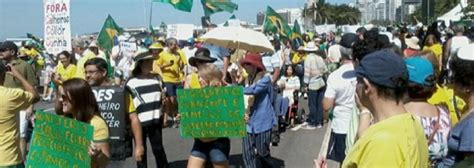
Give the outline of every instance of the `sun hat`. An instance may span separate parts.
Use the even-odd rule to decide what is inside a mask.
[[[308,42],[306,46],[303,50],[307,52],[314,52],[319,50],[319,49],[314,42]]]
[[[192,66],[196,67],[198,62],[212,63],[216,61],[218,59],[210,57],[210,51],[206,48],[201,48],[197,49],[193,57],[189,58],[189,64]]]
[[[263,63],[262,64],[262,59],[260,55],[255,53],[247,53],[243,59],[240,62],[242,66],[245,64],[250,64],[262,70],[265,70],[265,67]]]
[[[362,59],[358,67],[355,68],[355,73],[357,77],[365,77],[370,81],[376,84],[390,88],[397,88],[400,80],[408,80],[407,68],[403,59],[390,50],[385,49],[383,50],[376,51],[369,54]]]
[[[145,49],[141,48],[138,51],[137,49],[135,56],[133,58],[134,61],[137,62],[141,60],[151,59],[155,59],[157,57],[152,54],[152,53]]]
[[[428,77],[432,76],[434,75],[434,71],[433,66],[431,62],[425,58],[421,57],[412,57],[405,60],[406,65],[409,77],[409,81],[420,85],[429,86],[433,86],[433,82],[428,81]]]
[[[419,41],[418,37],[414,36],[410,37],[412,38],[405,39],[405,42],[408,47],[413,49],[418,50],[420,49],[420,47],[418,43],[419,43]]]

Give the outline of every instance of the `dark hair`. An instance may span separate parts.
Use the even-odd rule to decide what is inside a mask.
[[[425,101],[429,99],[433,94],[436,90],[436,88],[433,84],[433,86],[424,86],[416,83],[410,82],[408,85],[408,95],[410,99],[415,100],[423,100]],[[434,83],[435,81],[431,82]]]
[[[0,82],[3,82],[5,78],[7,68],[6,67],[6,66],[3,61],[0,61]],[[1,83],[0,86],[4,84],[2,83]]]
[[[75,119],[86,123],[90,121],[94,115],[100,116],[100,114],[97,102],[90,86],[85,80],[78,78],[73,78],[65,81],[62,85],[63,89],[76,112]]]
[[[369,80],[370,83],[377,89],[378,95],[379,96],[387,99],[396,101],[398,103],[403,102],[406,96],[408,83],[408,75],[406,72],[406,74],[399,77],[393,78],[391,79],[397,82],[396,87],[394,88],[392,88],[381,85],[374,83]],[[357,79],[360,80],[362,79]]]
[[[93,58],[86,61],[84,65],[84,68],[88,66],[88,65],[92,65],[97,66],[95,67],[101,71],[109,72],[108,71],[108,65],[106,61],[104,59],[96,57],[97,58]]]
[[[454,56],[452,61],[451,64],[451,68],[453,72],[454,76],[453,77],[453,82],[459,84],[464,87],[473,87],[474,85],[474,67],[474,61],[466,60],[461,59],[456,56]]]
[[[145,60],[138,60],[135,64],[135,68],[133,68],[132,73],[132,77],[136,77],[142,73],[141,68],[140,68],[142,64],[144,61]]]
[[[59,61],[59,56],[62,55],[66,56],[66,57],[69,61],[71,64],[75,64],[76,62],[74,57],[72,57],[72,55],[67,51],[63,51],[57,54],[57,58]]]
[[[288,76],[287,70],[289,69],[287,68],[292,68],[293,74],[291,74],[295,76],[296,75],[295,72],[295,65],[291,64],[289,65],[287,65],[284,72],[285,72],[285,75]]]

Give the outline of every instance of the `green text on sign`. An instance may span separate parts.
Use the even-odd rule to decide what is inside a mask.
[[[208,87],[210,88],[196,89],[182,89],[178,90],[178,96],[179,112],[181,116],[180,125],[180,132],[182,137],[191,138],[201,138],[224,137],[244,137],[246,134],[246,130],[244,118],[244,112],[243,87]]]
[[[37,112],[36,114],[35,125],[29,153],[27,159],[27,168],[34,167],[62,168],[65,167],[76,168],[90,167],[91,163],[91,158],[88,154],[88,148],[93,136],[93,127],[89,124],[80,122],[75,120],[55,115],[42,112]]]

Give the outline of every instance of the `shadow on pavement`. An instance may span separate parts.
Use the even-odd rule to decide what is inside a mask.
[[[236,154],[230,156],[230,168],[243,168],[244,166],[242,155],[243,154]],[[187,160],[181,160],[177,161],[171,162],[169,164],[170,167],[177,168],[185,168],[187,165]],[[272,157],[272,161],[274,166],[274,168],[281,168],[285,167],[285,164],[283,160],[276,158]],[[212,168],[212,164],[209,162],[207,163],[206,164],[206,168]]]

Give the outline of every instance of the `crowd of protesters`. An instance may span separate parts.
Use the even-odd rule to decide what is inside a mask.
[[[269,39],[274,47],[275,53],[253,53],[206,43],[195,37],[183,42],[173,38],[155,40],[150,44],[138,43],[136,54],[128,55],[117,46],[109,53],[104,53],[95,41],[75,41],[72,52],[64,51],[54,56],[43,56],[28,44],[19,47],[11,41],[0,43],[0,92],[5,98],[0,101],[0,156],[0,166],[23,166],[27,152],[27,129],[34,117],[33,104],[41,97],[43,101],[54,101],[56,114],[90,124],[94,127],[93,141],[89,149],[93,167],[122,167],[126,158],[133,156],[138,167],[147,167],[146,142],[148,137],[157,167],[169,167],[163,143],[163,127],[179,127],[180,118],[177,97],[177,89],[196,89],[208,87],[243,86],[247,106],[245,116],[247,134],[242,140],[243,164],[247,167],[272,167],[270,146],[278,146],[280,134],[288,127],[293,131],[319,129],[328,123],[331,130],[327,154],[314,159],[315,167],[327,167],[326,159],[335,160],[342,167],[448,167],[472,163],[474,150],[474,117],[472,113],[474,106],[474,47],[464,26],[456,25],[443,30],[435,24],[426,27],[370,28],[361,27],[354,33],[336,34],[332,32],[325,34],[307,32],[300,38],[292,40],[269,34]],[[109,140],[109,129],[101,115],[91,87],[118,86],[124,89],[127,118],[127,137],[123,140]],[[188,162],[188,167],[204,167],[206,162],[211,162],[214,167],[229,167],[230,140],[227,136],[208,139],[195,139]],[[43,92],[42,97],[37,94],[38,80],[42,77]],[[211,25],[208,32],[217,26]],[[106,54],[111,56],[108,62]]]

